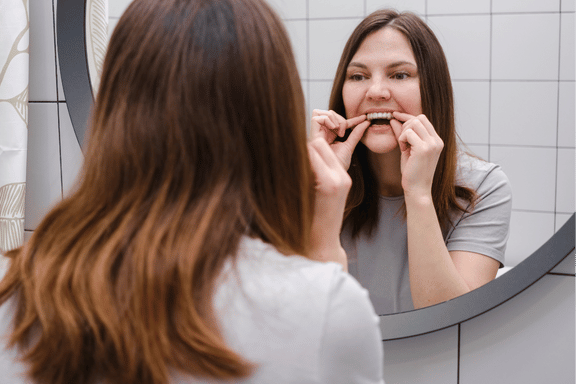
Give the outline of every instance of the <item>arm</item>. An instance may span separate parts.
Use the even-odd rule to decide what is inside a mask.
[[[320,348],[319,355],[320,382],[338,384],[383,384],[383,361],[384,355],[382,339],[378,325],[379,320],[368,297],[368,292],[357,283],[351,276],[339,274],[336,284],[333,288],[327,312],[326,322]]]
[[[410,283],[414,306],[418,308],[431,305],[454,298],[470,291],[492,280],[495,276],[499,265],[498,261],[477,252],[472,252],[456,249],[450,252],[445,244],[433,203],[431,192],[432,182],[438,158],[443,147],[443,143],[426,117],[422,115],[416,117],[395,112],[395,118],[406,123],[394,120],[392,124],[400,145],[401,155],[402,186],[404,190],[407,214],[408,248]]]

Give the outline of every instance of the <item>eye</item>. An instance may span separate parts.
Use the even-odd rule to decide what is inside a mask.
[[[392,78],[396,80],[403,80],[409,77],[409,74],[405,72],[399,72],[392,75]]]
[[[348,78],[349,80],[354,81],[361,81],[365,79],[366,77],[363,75],[359,73],[354,73],[348,76]]]

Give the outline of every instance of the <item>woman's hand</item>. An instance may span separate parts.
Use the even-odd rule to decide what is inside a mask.
[[[316,194],[312,227],[311,232],[311,257],[316,260],[323,261],[332,261],[339,262],[347,271],[347,262],[346,255],[341,246],[340,239],[340,233],[346,199],[352,183],[350,177],[326,141],[321,136],[308,142],[310,162],[316,178],[315,188]]]
[[[390,122],[399,144],[401,156],[402,188],[403,186],[405,196],[419,196],[431,194],[432,184],[438,160],[444,144],[425,115],[414,116],[405,113],[393,112],[394,119]]]
[[[366,115],[361,115],[350,119],[346,119],[335,112],[315,109],[312,116],[310,135],[311,139],[321,137],[329,144],[346,171],[349,168],[353,151],[370,124],[366,119]],[[345,142],[335,141],[337,137],[343,137],[348,128],[354,128]]]

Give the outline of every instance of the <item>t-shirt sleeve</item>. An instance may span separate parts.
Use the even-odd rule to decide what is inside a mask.
[[[322,383],[347,384],[383,384],[383,359],[384,355],[382,338],[379,326],[379,320],[369,299],[368,292],[353,277],[341,271],[335,277],[328,305],[325,325],[320,347],[319,369]]]
[[[477,198],[475,206],[471,212],[462,214],[455,222],[455,227],[451,230],[446,239],[446,243],[448,251],[467,251],[482,254],[498,260],[502,267],[504,263],[504,256],[508,239],[512,204],[512,191],[510,183],[507,177],[499,166],[493,165],[487,172],[476,188]]]

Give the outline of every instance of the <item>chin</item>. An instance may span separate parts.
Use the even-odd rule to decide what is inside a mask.
[[[361,141],[368,149],[370,151],[376,153],[387,153],[393,150],[398,147],[398,143],[392,131],[386,133],[380,134],[373,132],[369,130],[364,135]]]

